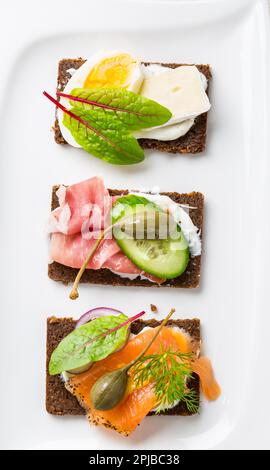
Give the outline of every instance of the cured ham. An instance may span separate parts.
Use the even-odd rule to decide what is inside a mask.
[[[90,249],[95,243],[95,238],[87,239],[83,238],[80,233],[73,235],[65,235],[61,233],[57,233],[52,235],[51,244],[51,250],[50,255],[53,260],[66,266],[69,266],[73,268],[80,268],[82,265]],[[107,240],[108,239],[102,241],[92,258],[87,267],[93,269],[101,269],[108,259],[121,250],[113,239]]]
[[[51,213],[49,221],[49,233],[60,233],[72,235],[86,231],[86,227],[91,231],[102,230],[108,221],[111,204],[111,198],[108,191],[105,187],[101,178],[95,177],[73,185],[68,187],[60,186],[57,192],[59,203],[59,207]]]
[[[106,268],[121,275],[143,276],[155,283],[161,284],[164,280],[144,272],[137,267],[127,258],[113,239],[104,239],[101,243],[87,266],[87,269],[97,269]],[[85,239],[79,234],[71,235],[66,235],[59,233],[53,234],[51,239],[50,256],[52,260],[64,265],[79,269],[83,263],[90,249],[95,244],[95,238]]]
[[[110,225],[110,213],[111,205],[115,198],[111,198],[101,178],[95,177],[68,187],[60,186],[57,192],[59,203],[59,207],[53,211],[50,215],[48,226],[48,230],[51,234],[50,255],[51,260],[70,267],[79,269],[85,260],[90,249],[94,245],[102,230]],[[121,275],[133,276],[137,276],[141,275],[156,283],[162,283],[163,280],[144,272],[140,269],[131,261],[127,257],[121,250],[113,238],[106,237],[100,244],[86,268],[98,270],[96,269],[106,268]]]

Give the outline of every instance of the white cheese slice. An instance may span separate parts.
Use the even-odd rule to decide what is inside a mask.
[[[200,74],[196,66],[187,65],[172,69],[157,75],[146,77],[140,90],[140,94],[161,104],[169,109],[172,113],[172,118],[164,125],[166,126],[181,122],[188,119],[192,119],[201,114],[209,110],[211,106],[203,85]]]

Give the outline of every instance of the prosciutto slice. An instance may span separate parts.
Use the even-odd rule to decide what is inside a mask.
[[[109,226],[110,222],[110,211],[112,200],[107,189],[104,186],[102,179],[95,177],[82,182],[68,187],[60,186],[57,192],[59,203],[59,208],[55,209],[50,215],[48,226],[48,230],[51,234],[50,255],[50,259],[66,266],[77,268],[81,267],[89,251],[96,241],[101,230]],[[162,283],[162,280],[142,271],[131,261],[123,253],[113,238],[105,238],[100,244],[86,268],[98,270],[96,269],[106,268],[116,273],[138,276],[142,275],[153,282]]]
[[[111,198],[108,191],[105,187],[101,178],[95,177],[68,187],[60,186],[57,192],[60,207],[51,212],[49,223],[49,233],[62,233],[72,235],[86,231],[102,230],[108,221],[111,204]]]

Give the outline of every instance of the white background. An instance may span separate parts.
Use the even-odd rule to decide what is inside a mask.
[[[0,51],[1,55],[0,93],[1,237],[1,323],[0,334],[1,380],[1,448],[153,448],[269,448],[269,419],[268,392],[270,384],[268,340],[270,327],[268,283],[269,249],[269,85],[269,16],[267,1],[222,0],[97,2],[47,1],[44,5],[29,0],[24,2],[11,1],[1,7]],[[218,402],[203,405],[200,415],[193,417],[148,417],[131,437],[127,439],[99,428],[90,428],[83,417],[52,417],[45,412],[45,359],[46,317],[52,315],[77,317],[88,308],[104,304],[122,309],[131,316],[151,303],[158,305],[161,318],[175,305],[179,317],[201,317],[205,351],[212,360],[224,393]],[[183,192],[195,190],[202,191],[206,197],[205,240],[201,288],[197,290],[147,289],[83,286],[79,301],[71,302],[68,298],[68,288],[47,279],[47,242],[44,230],[50,203],[51,184],[76,182],[94,175],[102,175],[109,187],[132,188],[159,186],[163,190]],[[213,70],[207,152],[196,156],[169,155],[147,151],[145,163],[130,167],[115,167],[90,157],[81,150],[56,145],[50,132],[54,110],[42,95],[42,89],[54,92],[58,59],[64,57],[89,56],[101,48],[126,50],[147,60],[179,62],[211,63]]]

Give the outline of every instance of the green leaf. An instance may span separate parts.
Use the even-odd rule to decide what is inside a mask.
[[[109,115],[110,119],[117,118],[124,126],[133,131],[151,127],[159,126],[164,124],[172,117],[172,113],[165,107],[154,101],[143,96],[124,89],[116,88],[109,88],[87,89],[77,88],[72,90],[71,95],[86,100],[97,103],[95,104],[89,104],[76,101],[70,99],[71,106],[79,107],[87,111],[94,121],[99,114],[101,120],[101,118]]]
[[[105,332],[120,325],[129,317],[121,313],[119,316],[107,316],[98,318],[87,323],[74,330],[62,340],[52,354],[49,365],[49,374],[54,375],[84,366],[91,362],[95,362],[105,358],[117,350],[124,345],[127,339],[129,325],[126,325],[111,333],[101,336]]]
[[[112,164],[116,164],[121,165],[138,163],[144,160],[144,153],[137,141],[125,128],[123,128],[120,121],[112,120],[104,127],[104,121],[98,121],[94,122],[89,119],[89,114],[81,108],[74,107],[70,111],[77,116],[84,122],[80,122],[64,112],[63,123],[70,131],[77,143],[89,153],[96,157],[106,161]]]

